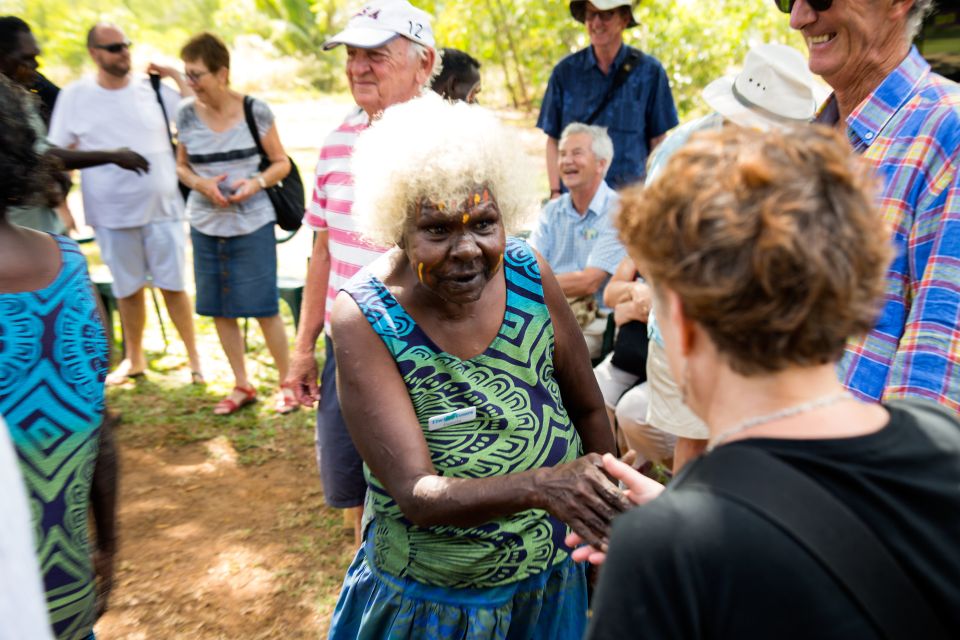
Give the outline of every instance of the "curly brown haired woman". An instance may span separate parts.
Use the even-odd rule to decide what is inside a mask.
[[[886,267],[891,257],[889,233],[872,208],[871,180],[839,134],[818,127],[767,133],[732,127],[696,137],[670,160],[661,178],[645,189],[630,190],[622,196],[621,235],[631,254],[651,281],[670,368],[690,407],[710,428],[707,453],[688,464],[666,491],[606,455],[605,467],[628,485],[633,502],[645,503],[617,520],[595,600],[589,638],[631,638],[639,629],[650,638],[846,638],[955,637],[960,625],[960,556],[955,545],[960,533],[960,425],[940,408],[914,401],[880,405],[856,401],[840,384],[834,368],[849,337],[868,331],[881,302]],[[603,562],[602,554],[588,547],[576,550],[575,558]]]

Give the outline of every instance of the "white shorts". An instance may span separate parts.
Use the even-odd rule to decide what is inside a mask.
[[[113,280],[112,290],[117,299],[131,296],[148,284],[148,279],[158,288],[171,291],[183,291],[185,287],[185,252],[186,234],[184,221],[177,220],[155,222],[139,227],[120,229],[112,229],[101,227],[94,227],[95,237],[101,252],[101,257],[110,270]]]
[[[644,382],[623,394],[616,406],[615,415],[620,429],[629,448],[635,450],[639,457],[635,465],[648,461],[662,463],[673,458],[677,437],[655,427],[647,422],[650,399],[650,383]]]
[[[595,376],[606,406],[612,411],[617,407],[618,402],[625,392],[636,384],[639,377],[623,370],[612,364],[613,353],[611,351],[599,364],[594,367]]]
[[[601,355],[603,340],[608,324],[608,319],[606,313],[602,313],[589,324],[581,330],[587,345],[589,354],[591,359],[595,359]]]
[[[693,439],[706,439],[710,436],[707,426],[684,404],[679,386],[672,379],[664,349],[655,340],[650,339],[647,363],[647,377],[650,390],[650,399],[647,415],[647,422],[659,429],[676,436]]]

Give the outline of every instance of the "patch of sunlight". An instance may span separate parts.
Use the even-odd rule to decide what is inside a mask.
[[[156,524],[157,528],[163,529],[163,536],[179,540],[200,539],[205,535],[205,529],[192,522],[172,526],[161,524]]]
[[[274,573],[263,567],[271,565],[269,558],[247,547],[235,546],[219,553],[208,570],[206,578],[199,580],[193,589],[227,590],[237,597],[254,599],[273,593],[278,587]]]
[[[226,436],[220,435],[204,443],[205,448],[207,449],[208,455],[215,464],[222,466],[236,467],[237,459],[237,453],[231,442]]]

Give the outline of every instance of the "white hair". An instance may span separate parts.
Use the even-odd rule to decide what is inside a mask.
[[[441,58],[440,54],[436,51],[419,42],[415,42],[406,38],[402,38],[408,42],[408,55],[413,58],[419,61],[426,61],[429,57],[430,52],[433,51],[434,55],[432,68],[421,88],[424,89],[430,86],[434,78],[440,73],[442,66]]]
[[[474,188],[481,185],[488,188],[499,209],[507,234],[516,231],[537,212],[537,200],[532,189],[534,181],[531,167],[517,135],[500,122],[492,112],[480,106],[447,102],[432,91],[415,99],[389,107],[381,118],[359,136],[352,158],[355,200],[351,211],[358,219],[361,233],[371,241],[385,245],[399,243],[407,220],[413,215],[416,205],[426,199],[434,202],[465,199]]]
[[[908,41],[912,42],[919,33],[925,18],[932,12],[934,3],[933,0],[915,0],[907,15],[906,33]]]
[[[592,141],[591,148],[595,156],[600,160],[605,160],[604,176],[611,165],[614,154],[614,150],[612,141],[605,127],[575,122],[566,126],[562,132],[559,142],[561,145],[570,135],[585,134],[589,135]]]

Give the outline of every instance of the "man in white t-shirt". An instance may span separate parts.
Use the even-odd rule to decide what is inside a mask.
[[[88,31],[88,52],[98,68],[97,74],[66,86],[60,94],[51,119],[49,139],[58,146],[79,149],[128,147],[149,160],[149,172],[131,173],[109,165],[81,170],[85,220],[93,228],[103,259],[113,274],[113,288],[124,329],[125,351],[123,363],[106,379],[112,385],[143,374],[148,367],[142,343],[146,312],[144,289],[149,281],[162,291],[170,317],[185,345],[194,382],[203,382],[195,341],[191,304],[185,289],[185,253],[184,202],[179,192],[174,159],[169,138],[168,117],[174,116],[180,95],[161,84],[166,116],[148,79],[131,75],[130,43],[118,26],[100,23]],[[178,71],[152,64],[147,71],[175,80],[181,93],[192,94]]]

